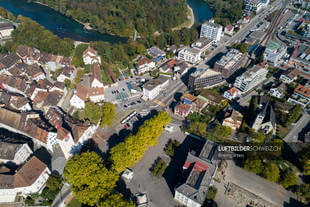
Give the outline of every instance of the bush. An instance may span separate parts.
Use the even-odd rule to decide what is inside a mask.
[[[210,186],[212,187],[209,187],[209,189],[207,193],[206,198],[208,200],[214,200],[217,192],[217,188],[213,187],[215,186]]]
[[[176,140],[171,141],[171,139],[166,146],[164,150],[167,155],[171,157],[173,157],[174,156],[177,149],[180,145],[180,142]]]
[[[165,163],[160,157],[155,163],[156,163],[151,170],[151,172],[154,176],[158,177],[162,176],[165,171],[165,170],[167,167],[166,161]]]

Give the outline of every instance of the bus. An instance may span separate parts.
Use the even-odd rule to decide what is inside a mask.
[[[121,121],[121,124],[123,124],[127,122],[137,114],[137,113],[138,112],[134,111],[131,113],[125,118]]]

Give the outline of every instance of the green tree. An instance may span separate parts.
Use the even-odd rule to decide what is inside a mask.
[[[91,102],[87,102],[85,105],[85,114],[86,118],[88,118],[92,123],[97,124],[102,117],[102,110],[100,106],[95,104],[96,103]]]
[[[135,207],[135,205],[132,201],[128,201],[123,198],[122,194],[112,194],[103,199],[103,201],[99,203],[98,207]]]
[[[285,172],[282,177],[280,184],[281,182],[281,185],[285,188],[289,188],[287,187],[293,186],[297,184],[297,177],[295,173],[290,171],[286,172]]]
[[[59,189],[60,189],[60,188],[62,184],[62,179],[59,175],[53,174],[51,174],[48,179],[46,183],[46,187],[50,189],[51,191],[55,191]]]
[[[232,129],[229,127],[218,124],[213,131],[213,135],[219,137],[227,137],[231,135],[232,133]]]
[[[243,42],[244,43],[241,43],[239,48],[240,52],[245,53],[247,53],[248,49],[248,44],[247,44]]]
[[[99,203],[101,199],[110,194],[115,187],[118,179],[118,175],[114,170],[109,170],[103,166],[103,160],[99,155],[94,152],[85,152],[81,154],[77,154],[73,157],[69,159],[67,163],[64,171],[64,175],[69,184],[70,182],[71,189],[74,194],[79,202],[92,206]]]
[[[103,127],[105,125],[111,126],[112,125],[112,121],[115,119],[116,115],[115,109],[115,105],[111,103],[106,102],[103,106],[101,118],[102,118],[101,121],[101,126]]]
[[[256,174],[260,174],[263,170],[264,168],[262,162],[259,158],[247,158],[244,163],[244,169],[245,169]]]
[[[303,198],[304,201],[309,202],[310,200],[310,184],[300,184],[302,185],[298,186],[297,191],[297,195],[302,198]]]
[[[303,150],[299,152],[299,154],[301,165],[303,169],[303,174],[306,175],[310,175],[310,145],[307,145],[307,147],[303,149]]]
[[[265,178],[270,181],[274,182],[278,182],[280,177],[280,171],[277,165],[273,163],[268,163],[265,167],[263,173],[264,178]]]
[[[190,133],[196,134],[200,136],[205,136],[206,134],[206,132],[207,124],[203,122],[197,121],[193,121],[195,122],[191,122],[189,126],[189,129],[188,129]]]
[[[301,113],[302,109],[301,105],[297,104],[299,105],[295,105],[291,111],[290,109],[290,112],[285,123],[284,122],[285,127],[287,127],[291,125],[291,124],[296,122],[298,119]]]
[[[72,82],[68,79],[65,79],[64,82],[65,85],[68,89],[70,87],[71,83]]]

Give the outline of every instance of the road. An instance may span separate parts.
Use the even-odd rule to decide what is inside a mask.
[[[302,115],[302,116],[294,125],[287,135],[285,136],[283,140],[287,143],[289,143],[298,142],[298,135],[302,130],[308,124],[310,120],[310,115],[306,112],[305,111]]]
[[[64,207],[66,206],[64,202],[65,202],[66,197],[71,194],[70,187],[68,183],[65,183],[62,188],[60,192],[58,193],[51,206],[52,207]]]

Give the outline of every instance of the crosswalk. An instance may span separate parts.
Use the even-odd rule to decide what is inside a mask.
[[[165,107],[166,105],[159,100],[157,99],[156,98],[153,102],[160,106]]]

